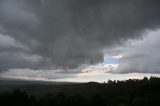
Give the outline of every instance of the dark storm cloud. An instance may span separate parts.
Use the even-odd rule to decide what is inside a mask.
[[[0,32],[2,36],[9,36],[15,40],[19,45],[23,45],[23,47],[18,46],[19,50],[11,51],[10,50],[16,47],[12,47],[7,51],[5,51],[9,56],[10,57],[2,55],[3,49],[1,50],[0,55],[0,68],[32,68],[36,69],[47,68],[66,68],[64,69],[76,68],[83,64],[92,64],[103,61],[103,57],[102,50],[105,48],[110,47],[116,44],[120,44],[129,39],[137,38],[141,37],[139,33],[143,32],[147,27],[152,29],[159,26],[160,22],[160,2],[157,0],[141,0],[137,1],[133,0],[115,0],[117,1],[109,0],[0,0]],[[18,53],[22,55],[14,56]],[[28,58],[33,57],[35,58]]]

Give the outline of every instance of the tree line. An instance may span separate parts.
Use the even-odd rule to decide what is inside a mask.
[[[141,80],[137,79],[132,79],[121,81],[113,81],[109,80],[108,83],[100,83],[92,82],[81,84],[75,88],[74,88],[71,94],[67,93],[70,91],[63,89],[62,91],[54,93],[52,92],[48,93],[45,95],[40,97],[36,95],[31,94],[25,91],[19,89],[15,89],[13,92],[9,92],[1,93],[0,96],[0,106],[143,106],[159,106],[160,104],[159,99],[160,101],[160,78],[156,77],[152,77],[148,79],[149,78],[145,77]],[[78,92],[78,91],[82,91],[83,92]],[[70,88],[65,88],[68,89]]]

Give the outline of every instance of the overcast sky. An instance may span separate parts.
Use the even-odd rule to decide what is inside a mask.
[[[160,70],[160,26],[160,0],[81,0],[0,0],[0,78],[13,78],[37,80],[67,80],[71,81],[75,79],[78,81],[85,81],[81,79],[87,75],[89,77],[86,81],[94,80],[97,81],[99,76],[104,75],[100,81],[108,79],[122,79],[131,78],[131,76],[139,78],[143,76],[149,76],[154,75],[159,76]]]

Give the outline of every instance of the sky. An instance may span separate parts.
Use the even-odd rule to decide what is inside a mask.
[[[104,82],[110,79],[113,80],[123,80],[131,78],[136,78],[140,79],[147,75],[147,77],[154,76],[160,77],[160,54],[159,56],[160,48],[160,1],[158,0],[114,0],[0,0],[0,79],[11,79],[32,80],[55,81],[85,82],[92,81]]]

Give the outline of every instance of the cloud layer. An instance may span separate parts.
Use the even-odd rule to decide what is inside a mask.
[[[160,29],[156,29],[158,30],[147,30],[144,34],[144,38],[141,40],[133,41],[135,40],[128,41],[128,45],[122,48],[121,47],[121,52],[118,52],[122,54],[123,54],[123,58],[120,59],[119,62],[120,65],[117,71],[115,72],[122,73],[128,73],[132,72],[145,73],[160,73],[160,66],[159,68],[160,62],[160,54],[159,56],[160,50]]]
[[[159,27],[160,21],[160,13],[159,15],[160,8],[158,0],[143,0],[139,1],[131,0],[116,1],[110,0],[33,0],[0,0],[0,66],[0,70],[17,69],[25,68],[36,69],[63,69],[67,71],[69,69],[75,69],[79,67],[83,66],[83,64],[95,64],[103,61],[103,50],[119,44],[125,43],[129,39],[134,39],[141,38],[142,32],[147,28],[153,29]]]

